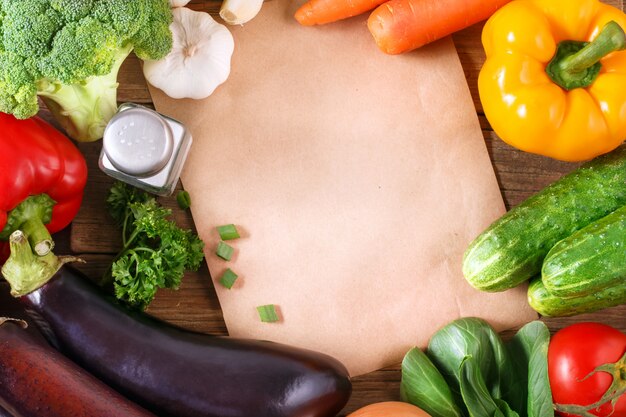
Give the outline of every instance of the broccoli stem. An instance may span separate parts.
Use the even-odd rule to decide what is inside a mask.
[[[119,50],[111,71],[107,75],[90,77],[84,81],[69,85],[42,79],[39,83],[38,94],[61,126],[71,138],[80,142],[90,142],[102,138],[106,126],[117,110],[117,89],[118,85],[117,78],[120,67],[132,50],[133,45],[129,44]]]

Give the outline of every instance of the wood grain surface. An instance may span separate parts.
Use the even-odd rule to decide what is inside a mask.
[[[484,55],[480,42],[482,23],[453,35],[474,101],[489,153],[507,208],[511,208],[577,166],[518,151],[505,144],[495,136],[483,114],[477,91],[477,79],[479,70],[484,60]],[[115,228],[104,207],[106,196],[112,180],[99,171],[97,164],[101,143],[79,144],[89,163],[89,181],[81,210],[70,229],[60,233],[57,239],[60,243],[56,253],[71,252],[79,255],[88,262],[81,267],[94,281],[101,276],[113,256],[120,247],[120,231]],[[205,265],[199,272],[187,275],[179,291],[161,291],[149,309],[150,313],[181,326],[198,331],[221,335],[227,334],[221,311],[208,270]],[[370,403],[389,400],[399,400],[399,364],[355,379],[353,396],[342,415]],[[119,100],[151,105],[152,101],[144,80],[138,60],[133,56],[124,64],[119,77]],[[626,305],[573,318],[549,319],[545,320],[552,332],[572,323],[582,321],[597,321],[612,325],[626,332]],[[178,209],[173,198],[164,198],[162,202],[173,209],[176,220],[185,227],[193,228],[193,222],[189,213]],[[189,5],[195,9],[216,13],[219,9],[220,1],[195,1]],[[612,0],[606,2],[624,9],[621,0]],[[50,121],[49,114],[43,109],[41,115]]]

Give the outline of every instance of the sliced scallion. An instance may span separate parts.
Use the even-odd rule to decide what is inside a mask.
[[[220,283],[227,289],[231,289],[234,284],[238,278],[238,276],[239,275],[235,274],[230,268],[225,271],[220,279]]]
[[[240,236],[234,224],[227,224],[229,225],[225,225],[217,227],[217,229],[221,239],[224,241],[229,240],[240,238]]]
[[[216,255],[223,259],[227,261],[230,261],[232,257],[234,250],[235,249],[222,241],[220,241],[217,247],[216,251]]]
[[[179,207],[183,210],[190,208],[191,204],[191,199],[190,195],[187,191],[183,190],[177,194],[176,199]]]
[[[278,322],[280,319],[276,309],[276,306],[272,304],[268,305],[258,306],[257,309],[259,315],[262,322],[270,323],[274,322]]]

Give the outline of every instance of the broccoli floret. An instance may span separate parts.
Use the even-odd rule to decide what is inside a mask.
[[[120,66],[133,49],[141,59],[160,59],[170,51],[173,37],[169,28],[172,18],[168,0],[0,0],[0,111],[13,114],[19,118],[27,118],[36,114],[39,109],[37,99],[38,95],[71,137],[81,142],[101,139],[105,126],[117,109],[117,76]]]
[[[94,8],[93,15],[101,21],[109,24],[121,33],[134,34],[144,26],[148,18],[151,7],[158,7],[153,0],[134,0],[130,1],[110,0],[99,0]]]
[[[172,47],[172,36],[168,24],[167,26],[160,23],[168,19],[171,23],[172,15],[169,5],[169,1],[156,7],[150,7],[149,11],[146,15],[147,19],[145,23],[133,36],[131,41],[134,45],[136,55],[141,59],[152,59],[156,56],[162,57],[167,55]]]
[[[2,28],[2,39],[5,50],[13,52],[24,57],[39,57],[46,54],[55,34],[63,24],[63,20],[61,16],[56,10],[52,9],[46,0],[33,0],[29,1],[23,1],[5,2],[5,15]]]
[[[51,8],[59,13],[66,22],[77,21],[91,14],[92,11],[95,6],[96,0],[51,0],[48,2]]]
[[[102,25],[100,21],[87,16],[78,22],[70,22],[57,32],[47,55],[38,60],[38,68],[42,77],[68,84],[78,83],[91,76],[99,76],[108,74],[112,67],[121,48],[120,39],[116,31],[109,27]],[[87,50],[92,52],[86,54]]]
[[[22,57],[11,52],[0,51],[0,111],[7,111],[4,109],[9,109],[18,118],[27,118],[37,113],[39,108],[37,98],[37,87],[34,79],[31,73],[26,70]]]

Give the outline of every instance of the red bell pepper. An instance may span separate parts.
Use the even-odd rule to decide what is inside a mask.
[[[27,235],[32,246],[38,254],[43,256],[53,248],[53,242],[50,235],[68,226],[77,213],[80,207],[87,178],[87,167],[83,155],[69,139],[44,121],[36,117],[24,120],[17,120],[11,115],[0,113],[0,240],[7,240],[12,232],[19,229]]]

